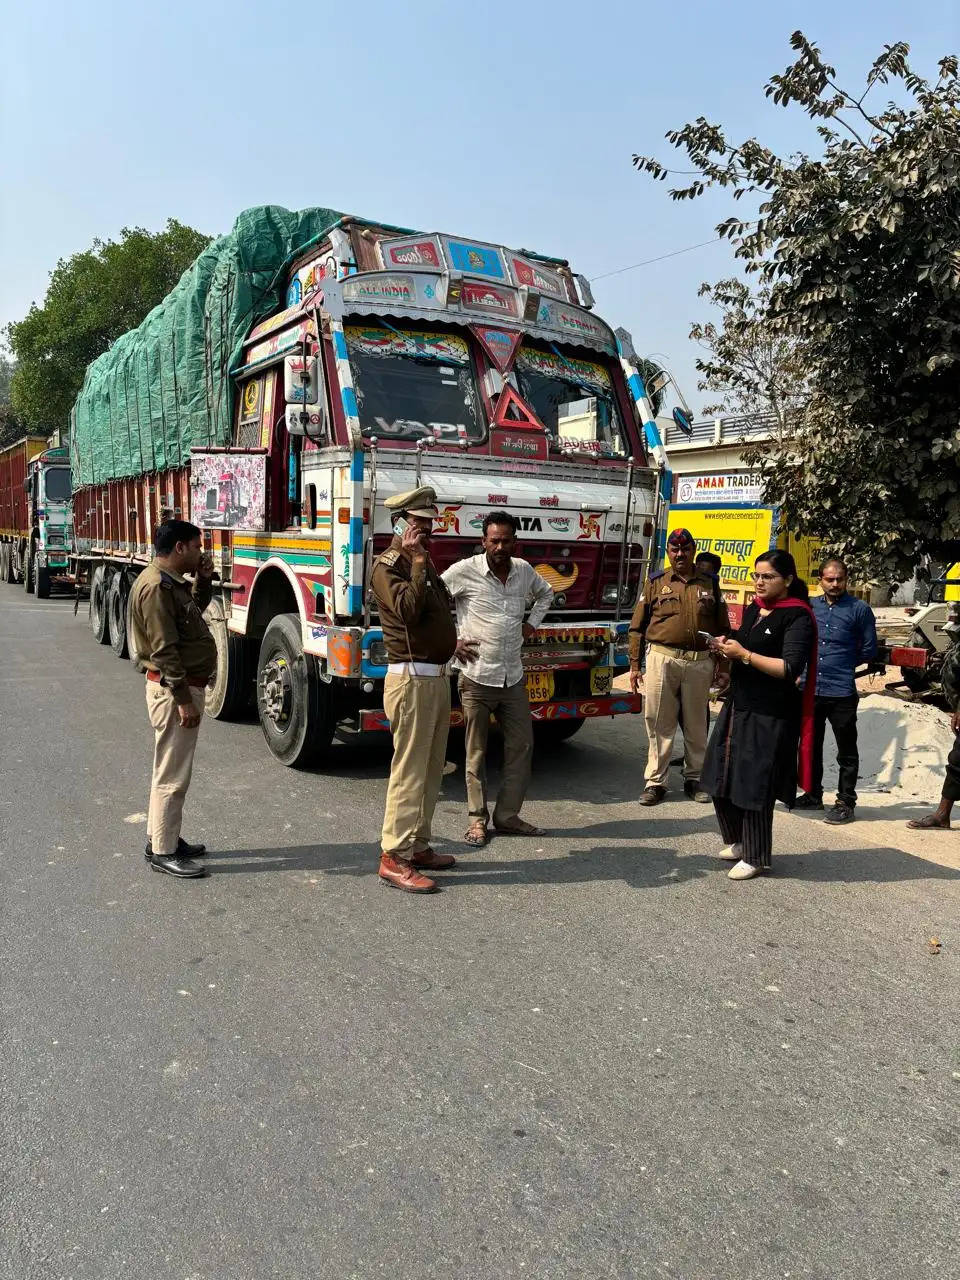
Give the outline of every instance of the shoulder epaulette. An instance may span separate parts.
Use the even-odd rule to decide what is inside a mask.
[[[664,576],[666,570],[662,568],[649,574],[649,580],[654,581]]]
[[[399,558],[400,554],[396,549],[387,549],[378,557],[378,563],[386,566],[391,567],[396,563]]]

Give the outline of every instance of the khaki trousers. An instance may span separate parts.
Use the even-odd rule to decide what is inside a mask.
[[[685,781],[699,781],[707,743],[707,708],[714,667],[712,656],[706,653],[695,659],[671,656],[650,646],[647,651],[644,685],[644,716],[649,745],[644,785],[666,787],[675,734],[677,729],[679,708],[682,702],[684,729],[684,755],[683,776]]]
[[[385,681],[384,708],[390,723],[394,746],[381,839],[383,854],[407,858],[428,848],[431,840],[431,824],[441,785],[449,726],[451,702],[449,679],[445,676],[420,676],[388,674]]]
[[[511,686],[501,688],[478,684],[461,675],[459,686],[466,731],[466,780],[469,817],[489,820],[487,796],[486,755],[491,714],[495,716],[503,733],[504,755],[501,783],[493,816],[494,826],[510,825],[518,816],[529,784],[534,738],[525,678]]]
[[[154,854],[166,855],[175,854],[180,836],[184,800],[190,784],[199,728],[185,728],[180,724],[179,715],[172,691],[159,683],[146,680],[146,701],[149,719],[155,731],[154,757],[147,825],[147,838],[151,841]],[[194,705],[202,714],[205,702],[205,689],[190,687]]]

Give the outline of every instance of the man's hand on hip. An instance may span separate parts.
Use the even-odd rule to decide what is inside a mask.
[[[472,663],[477,659],[479,651],[478,642],[464,638],[458,638],[457,645],[454,656],[458,660],[465,663]]]
[[[178,711],[181,727],[186,728],[195,728],[199,726],[202,718],[202,714],[191,701],[190,703],[178,704]]]

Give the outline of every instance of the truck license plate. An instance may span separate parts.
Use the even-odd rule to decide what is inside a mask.
[[[529,672],[526,676],[526,685],[529,702],[543,702],[550,701],[554,695],[554,674],[551,670],[546,672]]]

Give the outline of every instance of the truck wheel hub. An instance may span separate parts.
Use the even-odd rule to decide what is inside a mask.
[[[292,699],[292,682],[290,669],[285,658],[279,655],[272,658],[265,664],[260,677],[259,701],[264,714],[277,725],[285,724],[289,719]]]

